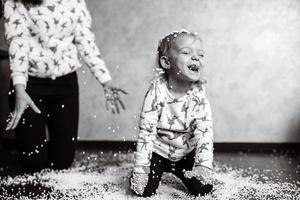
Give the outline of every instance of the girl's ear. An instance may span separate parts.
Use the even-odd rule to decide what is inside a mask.
[[[171,67],[169,60],[167,56],[161,56],[160,61],[161,66],[165,69],[170,69]]]

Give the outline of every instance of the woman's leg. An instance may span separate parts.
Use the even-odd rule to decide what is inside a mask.
[[[52,96],[48,98],[47,106],[48,110],[47,117],[47,122],[49,133],[49,163],[51,168],[57,169],[61,169],[68,168],[72,164],[75,154],[75,147],[77,141],[78,129],[79,102],[78,91],[78,86],[76,73],[73,73],[60,78],[56,79],[51,86],[53,92]]]
[[[177,177],[181,179],[191,194],[196,196],[200,195],[202,196],[207,194],[211,192],[213,188],[213,185],[207,184],[208,185],[203,185],[199,180],[194,177],[190,179],[185,177],[184,174],[183,170],[192,170],[192,169],[194,165],[194,161],[195,151],[193,151],[179,161],[174,163],[175,165],[175,172],[173,172]]]
[[[27,108],[24,112],[15,130],[16,140],[17,140],[18,156],[22,169],[26,172],[35,172],[47,167],[47,161],[48,157],[47,154],[46,131],[46,124],[45,117],[46,109],[44,104],[42,100],[44,96],[40,96],[35,94],[31,94],[31,85],[29,81],[27,88],[27,90],[30,96],[42,113],[40,114],[35,113],[31,108]],[[10,95],[10,109],[14,111],[15,99],[14,95]]]

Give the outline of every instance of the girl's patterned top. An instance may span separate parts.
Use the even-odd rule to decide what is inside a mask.
[[[147,93],[146,93],[140,118],[139,127],[140,130],[137,142],[137,150],[135,154],[135,166],[134,171],[138,173],[148,173],[152,154],[154,152],[171,161],[178,161],[196,148],[195,161],[195,166],[201,165],[212,169],[213,155],[213,131],[211,110],[210,105],[205,95],[205,91],[202,84],[194,84],[187,94],[179,98],[175,98],[169,91],[165,78],[159,77],[153,81]]]
[[[9,46],[10,64],[12,72],[12,76],[13,84],[22,84],[26,85],[28,75],[43,78],[55,78],[72,72],[82,66],[79,57],[81,56],[92,72],[101,83],[105,83],[111,79],[110,75],[95,43],[95,37],[91,29],[91,16],[87,9],[85,0],[44,0],[43,5],[27,8],[21,3],[10,0],[6,0],[4,9],[5,33],[5,37]]]

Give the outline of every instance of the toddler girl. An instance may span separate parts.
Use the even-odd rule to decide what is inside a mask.
[[[197,196],[209,193],[213,189],[212,181],[213,177],[212,173],[213,151],[213,131],[210,105],[205,95],[204,82],[201,78],[202,73],[204,52],[202,45],[202,41],[197,34],[184,30],[173,32],[163,38],[158,45],[158,64],[164,73],[156,78],[152,83],[145,97],[139,123],[139,129],[140,129],[135,156],[133,173],[130,179],[131,188],[136,195],[146,197],[155,194],[162,176],[163,172],[170,172],[177,176],[185,185],[190,193]]]

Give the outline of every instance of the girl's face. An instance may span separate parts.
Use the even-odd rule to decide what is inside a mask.
[[[203,62],[204,52],[202,46],[202,42],[194,36],[186,35],[182,35],[184,36],[180,36],[174,40],[168,52],[168,57],[170,64],[170,68],[167,76],[173,76],[172,78],[186,81],[193,82],[199,81],[201,74],[201,70],[203,67]]]

